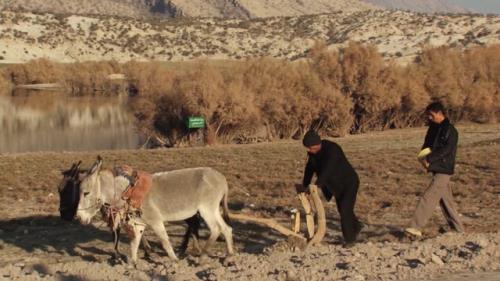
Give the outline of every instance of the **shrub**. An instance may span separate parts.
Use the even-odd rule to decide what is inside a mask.
[[[486,48],[479,47],[471,50],[465,53],[464,61],[467,71],[467,84],[464,91],[466,96],[464,104],[465,118],[477,122],[497,122],[500,117],[500,45],[494,45]]]
[[[205,118],[207,127],[205,139],[208,142],[214,142],[219,138],[231,139],[241,130],[251,128],[255,123],[258,118],[256,109],[252,107],[252,96],[243,88],[242,81],[236,77],[231,77],[228,73],[202,62],[196,65],[194,70],[190,70],[177,76],[169,93],[163,98],[164,102],[168,102],[167,108],[158,113],[161,120],[172,119],[183,124],[178,124],[174,126],[171,122],[160,122],[175,127],[178,132],[183,125],[185,120],[190,116],[202,116]]]
[[[13,83],[17,85],[24,84],[54,83],[59,83],[64,80],[64,75],[63,66],[45,59],[36,59],[38,60],[33,60],[25,64],[15,64],[8,67],[5,70]]]
[[[443,101],[449,109],[450,113],[457,119],[461,118],[466,95],[464,91],[466,80],[466,69],[463,63],[462,53],[456,49],[449,49],[445,47],[440,47],[428,50],[423,52],[418,61],[418,71],[423,72],[423,84],[431,99]]]
[[[128,93],[130,110],[136,118],[138,130],[149,137],[154,135],[163,140],[170,146],[187,143],[202,132],[206,143],[223,143],[256,139],[255,135],[265,130],[267,139],[300,138],[304,132],[311,128],[321,131],[323,135],[336,136],[366,131],[421,125],[425,120],[422,115],[424,109],[430,101],[439,100],[445,103],[453,121],[496,122],[500,116],[500,45],[473,48],[465,52],[449,47],[442,47],[424,50],[414,63],[404,66],[385,61],[374,47],[353,42],[339,51],[329,50],[324,42],[318,42],[308,53],[307,59],[294,62],[269,58],[262,58],[222,63],[207,61],[184,63],[182,67],[170,68],[159,62],[132,62],[121,64],[113,61],[60,64],[41,59],[24,64],[7,66],[0,70],[0,91],[8,92],[12,85],[36,83],[59,83],[66,86],[70,95],[103,95]],[[204,116],[207,128],[203,130],[188,130],[184,123],[189,116]],[[115,73],[125,74],[126,80],[109,80],[108,76]]]
[[[103,95],[116,94],[121,89],[120,84],[121,83],[108,79],[109,74],[122,73],[122,66],[114,61],[109,61],[105,62],[87,62],[71,64],[64,67],[66,76],[64,81],[65,85],[71,89],[71,93],[77,95]]]
[[[5,71],[0,70],[0,96],[3,95],[7,95],[10,93],[12,85],[11,84],[9,80],[6,76],[7,76]]]

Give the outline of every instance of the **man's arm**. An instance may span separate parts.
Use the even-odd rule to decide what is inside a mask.
[[[304,174],[303,181],[302,185],[304,189],[308,189],[306,188],[310,185],[314,172],[315,172],[314,169],[313,164],[311,159],[309,158],[305,168]]]
[[[430,124],[425,136],[424,143],[421,149],[429,148],[432,147],[434,139],[436,136],[437,131],[437,127],[435,125],[431,124]]]
[[[436,161],[442,159],[451,153],[456,147],[458,143],[458,132],[455,130],[457,129],[449,128],[447,133],[448,135],[446,145],[438,149],[432,151],[426,158],[427,162],[431,164]]]

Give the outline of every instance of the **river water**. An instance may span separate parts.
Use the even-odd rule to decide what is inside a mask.
[[[126,98],[67,97],[62,94],[41,92],[33,92],[22,96],[10,97],[0,96],[0,153],[12,153],[46,151],[78,151],[137,148],[139,144],[139,137],[134,126],[133,118],[126,109]]]

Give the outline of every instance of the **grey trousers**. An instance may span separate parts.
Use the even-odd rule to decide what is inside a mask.
[[[410,224],[411,227],[420,229],[424,227],[432,215],[435,208],[439,203],[445,218],[450,226],[450,227],[459,232],[464,232],[464,227],[460,220],[459,213],[456,211],[452,193],[450,183],[450,175],[435,173],[430,184],[430,185],[421,198],[418,204],[412,220]]]

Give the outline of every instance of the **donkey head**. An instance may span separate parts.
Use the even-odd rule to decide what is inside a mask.
[[[79,181],[80,168],[81,160],[77,163],[72,165],[70,169],[61,172],[63,177],[58,187],[58,191],[60,200],[59,209],[61,218],[69,221],[73,219],[76,213],[76,210],[78,206],[80,193],[79,186],[80,182]]]
[[[78,206],[77,212],[76,214],[81,223],[86,224],[90,223],[92,217],[97,214],[100,209],[102,205],[101,191],[100,186],[99,175],[102,165],[102,159],[99,155],[95,162],[83,178],[80,183],[80,191],[79,195],[80,199]]]

